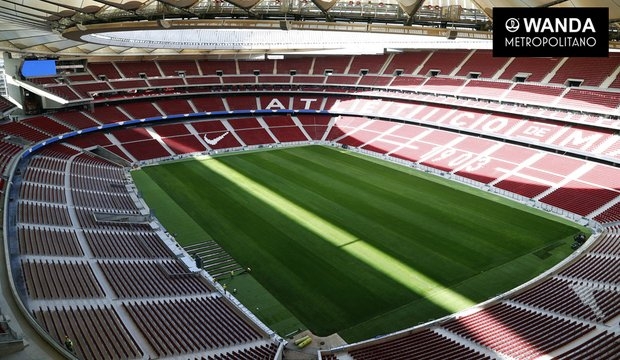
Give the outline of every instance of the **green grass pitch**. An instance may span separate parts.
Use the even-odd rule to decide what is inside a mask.
[[[349,342],[356,341],[408,327],[460,310],[517,286],[552,266],[569,254],[573,235],[587,230],[569,222],[489,194],[405,167],[327,147],[308,146],[244,153],[146,167],[132,174],[144,198],[166,228],[184,245],[213,239],[241,264],[252,269],[251,273],[225,280],[229,289],[238,289],[236,296],[264,322],[282,335],[299,328],[307,328],[321,337],[337,332]]]

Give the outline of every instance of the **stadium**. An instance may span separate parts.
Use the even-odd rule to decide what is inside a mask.
[[[620,4],[605,0],[327,0],[7,0],[0,2],[0,156],[3,241],[0,308],[0,350],[6,359],[175,359],[246,360],[315,359],[327,360],[394,359],[614,359],[620,352],[620,60],[617,50]],[[606,8],[607,56],[493,56],[494,8],[545,9]]]

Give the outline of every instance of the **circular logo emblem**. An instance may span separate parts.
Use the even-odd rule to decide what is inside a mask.
[[[506,30],[511,33],[518,31],[519,27],[520,27],[519,22],[516,18],[510,18],[506,21],[505,26]]]

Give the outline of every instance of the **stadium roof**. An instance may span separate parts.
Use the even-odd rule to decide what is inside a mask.
[[[284,0],[3,0],[0,4],[0,51],[41,56],[73,56],[138,57],[198,55],[211,56],[246,56],[269,53],[277,54],[315,52],[377,53],[391,49],[458,47],[480,48],[490,47],[492,8],[509,6],[538,7],[579,7],[586,6],[609,7],[610,29],[616,28],[620,22],[620,0],[429,0]]]

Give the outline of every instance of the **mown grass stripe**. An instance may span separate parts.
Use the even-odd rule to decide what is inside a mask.
[[[259,164],[254,161],[247,161],[240,157],[230,164],[243,173],[253,175],[264,186],[286,198],[297,202],[299,206],[314,214],[320,214],[329,220],[330,224],[346,229],[357,240],[361,239],[400,261],[402,256],[411,263],[416,263],[426,270],[437,267],[432,264],[442,263],[446,264],[439,273],[437,278],[444,285],[450,285],[445,279],[464,278],[473,274],[474,270],[459,263],[459,258],[450,258],[448,253],[434,250],[424,243],[411,241],[411,236],[418,236],[417,229],[423,229],[424,224],[419,222],[419,216],[411,211],[408,223],[402,216],[402,212],[410,212],[406,207],[395,204],[382,203],[380,197],[370,195],[353,186],[330,177],[323,171],[316,173],[309,171],[303,173],[296,170],[291,164],[276,162],[272,159]],[[278,174],[287,173],[287,168],[294,175],[283,180]],[[416,254],[427,254],[422,260]],[[316,225],[321,232],[320,224]],[[463,250],[456,246],[455,250]],[[390,224],[389,228],[383,224]]]

